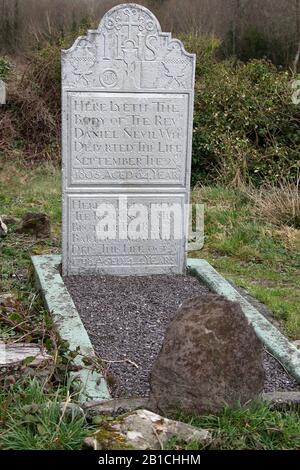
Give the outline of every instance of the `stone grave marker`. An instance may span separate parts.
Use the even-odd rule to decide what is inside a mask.
[[[4,81],[0,80],[0,105],[5,105],[6,103],[6,86]]]
[[[166,273],[182,273],[185,268],[186,235],[190,181],[195,55],[187,53],[179,40],[172,38],[170,33],[163,33],[157,19],[147,8],[134,4],[124,4],[113,8],[105,14],[97,30],[89,30],[86,37],[79,37],[70,49],[62,51],[62,124],[63,146],[62,156],[63,188],[63,271],[64,275],[89,274],[143,275]]]

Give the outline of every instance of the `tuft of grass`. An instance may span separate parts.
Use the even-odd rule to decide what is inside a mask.
[[[300,417],[297,411],[288,411],[284,412],[274,411],[270,411],[266,405],[262,403],[258,403],[250,407],[244,408],[239,406],[235,409],[224,408],[223,412],[218,415],[200,416],[188,416],[182,413],[178,413],[175,419],[182,421],[197,427],[207,429],[211,431],[213,437],[213,441],[209,446],[209,450],[277,450],[300,449]],[[195,442],[182,446],[180,442],[173,440],[169,442],[168,449],[200,450],[204,447]]]
[[[300,230],[300,178],[298,178],[296,182],[284,181],[279,182],[276,186],[274,184],[270,185],[264,185],[259,189],[251,188],[247,190],[247,194],[248,194],[253,203],[253,209],[257,216],[264,219],[268,222],[278,226],[286,225]]]
[[[79,449],[83,440],[90,432],[92,428],[86,425],[84,418],[75,414],[67,413],[60,403],[69,399],[68,389],[62,388],[58,388],[54,391],[44,390],[42,386],[35,378],[26,383],[15,385],[9,393],[1,390],[0,397],[0,420],[2,424],[0,434],[0,448],[4,450],[70,450]]]

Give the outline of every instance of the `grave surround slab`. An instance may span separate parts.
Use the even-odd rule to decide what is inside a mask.
[[[103,17],[98,29],[88,31],[87,36],[79,37],[70,49],[62,51],[62,119],[63,233],[63,275],[102,274],[135,275],[183,273],[186,265],[186,231],[188,214],[186,208],[189,199],[193,113],[195,62],[195,55],[187,53],[179,40],[172,38],[171,34],[162,32],[158,20],[148,9],[135,4],[124,4],[113,8]],[[115,238],[104,239],[99,242],[97,227],[105,217],[107,208],[114,209],[117,220],[127,225],[137,219],[141,208],[146,209],[147,217],[140,222],[143,232],[140,238],[132,239],[120,224],[115,227]],[[167,238],[162,232],[161,219],[173,220],[177,215],[182,221],[180,232]],[[153,208],[160,207],[162,212],[153,220]]]
[[[75,358],[75,365],[80,367],[79,372],[72,372],[72,376],[81,380],[83,387],[81,397],[83,401],[92,399],[105,400],[109,398],[109,394],[105,378],[85,364],[82,358],[94,356],[95,352],[78,312],[60,274],[60,265],[63,258],[59,255],[42,255],[32,257],[38,287],[40,288],[45,305],[52,317],[61,338],[69,343],[71,350],[76,350],[79,346],[80,356]],[[257,335],[271,354],[281,363],[292,376],[300,383],[300,353],[295,346],[227,281],[205,260],[188,258],[188,266],[201,281],[205,283],[210,290],[230,300],[239,302],[246,317],[253,326]]]

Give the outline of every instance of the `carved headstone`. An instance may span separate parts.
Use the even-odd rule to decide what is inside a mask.
[[[195,56],[186,52],[181,42],[162,32],[158,21],[150,11],[136,4],[124,4],[111,9],[103,18],[97,30],[88,31],[87,37],[79,37],[71,48],[62,52],[63,206],[63,274],[110,274],[127,275],[184,272],[187,215],[186,206],[189,194],[190,178]]]
[[[6,104],[6,86],[4,81],[0,80],[0,105],[2,105]]]

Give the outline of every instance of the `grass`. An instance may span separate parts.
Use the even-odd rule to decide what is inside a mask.
[[[283,331],[292,339],[300,339],[300,231],[287,226],[278,227],[269,223],[267,219],[259,218],[253,211],[252,203],[245,193],[237,190],[220,187],[208,188],[204,187],[193,191],[193,201],[205,204],[205,244],[203,250],[192,254],[196,257],[202,257],[206,259],[227,278],[247,290],[256,298],[267,305],[281,326]]]
[[[202,250],[191,255],[206,259],[227,278],[244,288],[268,306],[284,331],[293,339],[300,338],[300,231],[286,226],[278,227],[254,215],[251,200],[243,192],[221,187],[203,187],[193,192],[194,201],[205,204],[205,245]],[[8,237],[0,239],[1,259],[1,277],[0,292],[13,293],[14,302],[0,319],[0,337],[17,339],[44,344],[52,354],[57,346],[52,323],[34,286],[30,256],[34,254],[60,253],[61,196],[59,167],[49,164],[28,168],[19,163],[0,160],[0,213],[20,218],[27,211],[42,211],[50,215],[53,233],[51,239],[41,240],[15,233],[15,225],[10,226]],[[42,389],[36,382],[15,384],[0,391],[0,449],[44,449],[79,448],[82,439],[91,428],[80,419],[70,420],[61,414],[58,403],[66,397],[68,391],[57,382],[52,382],[50,387]],[[195,425],[213,430],[214,441],[211,448],[229,449],[255,448],[262,449],[300,448],[300,431],[299,416],[296,412],[284,412],[270,411],[262,404],[255,409],[224,410],[219,416],[199,417],[177,416]],[[58,362],[62,360],[62,351],[58,348]],[[21,322],[26,332],[16,328]]]
[[[208,448],[211,450],[281,450],[300,449],[300,428],[299,413],[296,411],[283,412],[277,411],[270,411],[265,404],[258,403],[251,408],[239,408],[232,410],[225,408],[219,416],[203,416],[189,417],[179,412],[175,418],[197,427],[207,429],[211,431],[213,439]],[[173,449],[200,450],[204,447],[195,442],[183,446],[175,440],[169,442],[168,449]]]
[[[40,383],[37,380],[33,379],[24,384],[13,386],[9,392],[2,390],[0,394],[0,421],[2,425],[2,433],[0,429],[0,449],[7,450],[71,450],[80,449],[82,441],[91,431],[92,427],[87,425],[83,417],[75,413],[70,413],[66,412],[67,407],[61,407],[60,402],[66,402],[70,397],[67,389],[59,387],[54,391],[45,391]]]
[[[8,317],[6,322],[0,321],[0,333],[2,337],[12,336],[16,338],[22,336],[25,341],[37,341],[43,337],[44,342],[49,339],[49,330],[51,330],[51,322],[48,314],[43,307],[41,300],[34,286],[33,277],[33,272],[30,260],[30,255],[52,252],[60,252],[60,246],[59,234],[60,208],[59,183],[60,178],[58,169],[50,165],[29,169],[13,162],[0,162],[0,215],[6,214],[19,218],[27,211],[37,212],[44,211],[50,215],[53,226],[53,239],[37,240],[29,235],[19,235],[14,232],[15,226],[11,225],[9,235],[5,238],[0,239],[1,256],[0,275],[0,292],[10,292],[14,297],[13,302],[8,311],[4,312]],[[35,334],[30,334],[30,323],[35,324]],[[13,323],[17,324],[22,323],[22,328],[12,328]],[[24,336],[27,323],[29,334]]]
[[[203,249],[192,256],[205,258],[226,277],[247,290],[259,300],[266,304],[280,323],[284,332],[292,339],[300,339],[300,230],[285,226],[272,225],[267,219],[260,219],[253,210],[251,198],[241,191],[220,187],[204,187],[193,191],[193,201],[205,204],[205,245]],[[61,196],[60,181],[60,169],[52,164],[46,164],[29,169],[16,164],[4,161],[1,166],[1,184],[4,189],[0,197],[0,212],[18,217],[27,211],[43,211],[50,215],[52,223],[54,237],[50,240],[36,242],[29,237],[22,237],[12,234],[2,242],[2,255],[4,259],[1,269],[5,289],[24,293],[24,297],[28,297],[28,291],[14,274],[21,269],[30,269],[29,255],[60,251]]]
[[[41,372],[39,381],[19,378],[28,372],[25,365],[21,367],[15,384],[11,386],[6,383],[12,378],[15,383],[15,377],[0,373],[0,449],[22,450],[27,449],[79,449],[83,438],[89,433],[90,428],[81,417],[70,418],[61,411],[59,403],[69,398],[68,389],[64,386],[70,358],[66,346],[60,343],[48,313],[44,308],[35,287],[30,257],[34,254],[60,252],[60,222],[61,218],[60,189],[60,170],[50,164],[29,168],[13,162],[0,161],[0,213],[19,218],[26,212],[46,212],[51,218],[53,235],[51,239],[39,240],[30,235],[22,235],[15,233],[15,226],[11,224],[8,236],[0,240],[1,263],[0,270],[0,293],[10,293],[12,297],[8,305],[0,305],[0,338],[5,340],[10,339],[14,341],[33,342],[44,346],[54,358],[55,367]],[[76,397],[72,397],[72,401],[76,401]],[[47,387],[43,386],[46,379]]]

